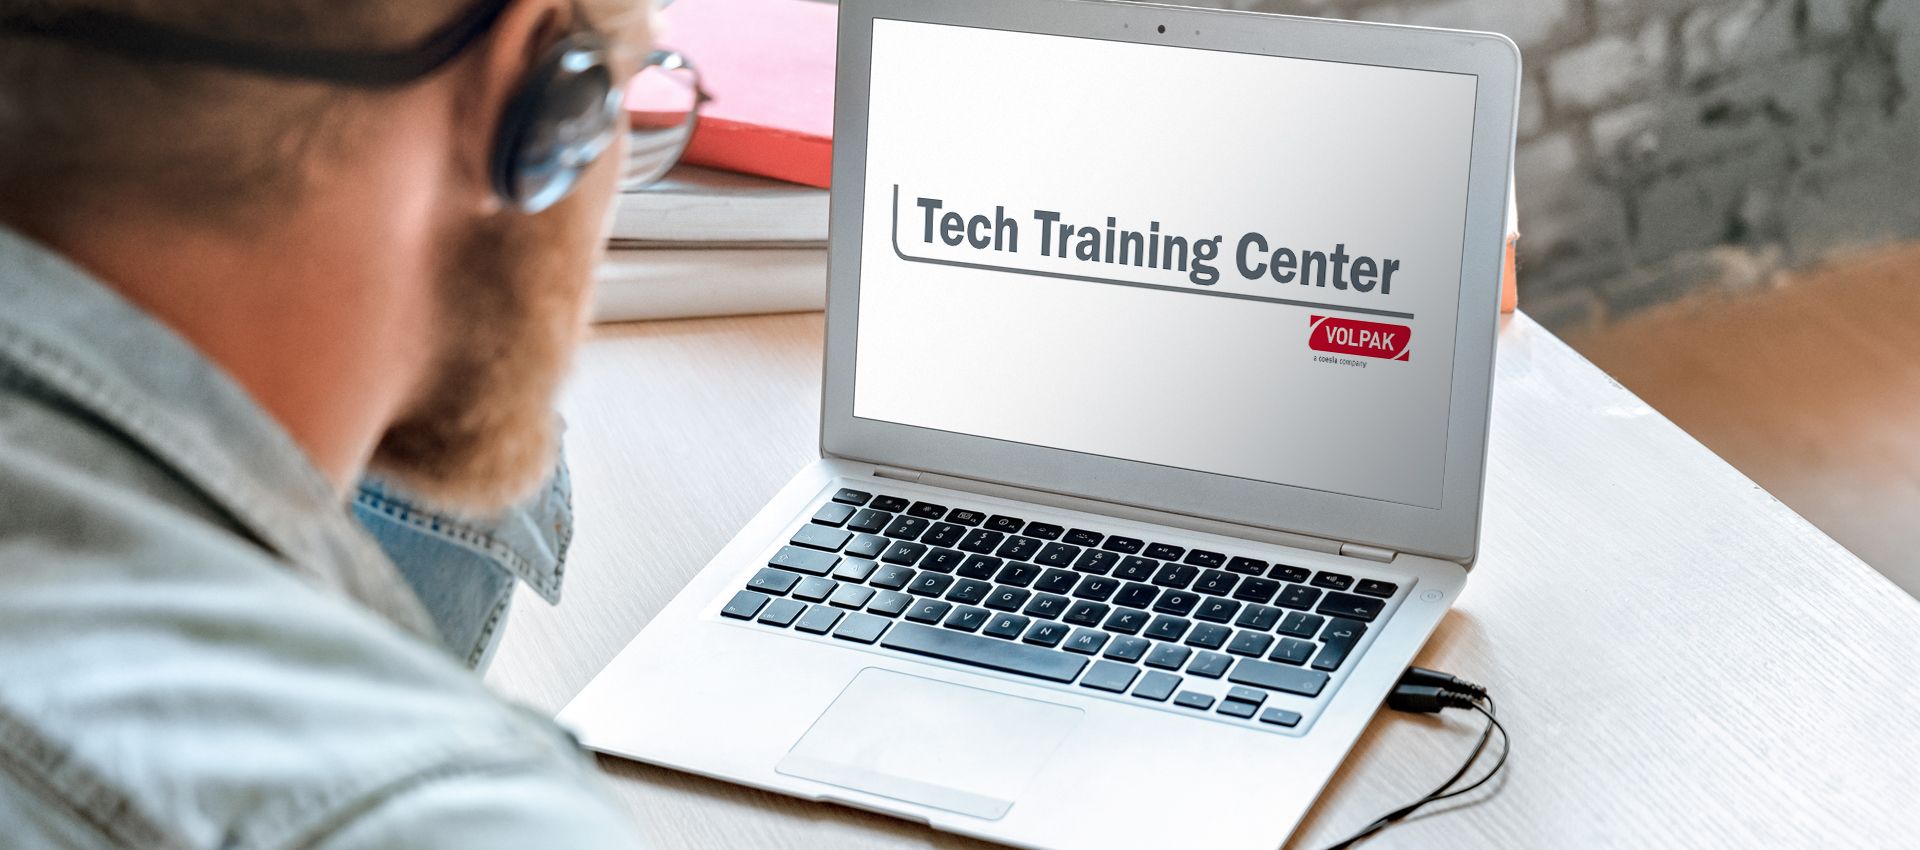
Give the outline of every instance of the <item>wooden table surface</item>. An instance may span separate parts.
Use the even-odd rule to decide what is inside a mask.
[[[1920,847],[1920,604],[1819,532],[1522,315],[1502,326],[1480,559],[1465,591],[1417,662],[1489,685],[1516,743],[1506,775],[1444,814],[1421,815],[1366,842],[1365,848]],[[552,609],[523,588],[488,680],[503,695],[556,714],[816,451],[823,319],[814,313],[599,326],[563,399],[576,495],[577,531],[561,606]],[[794,799],[619,759],[602,759],[620,797],[660,848],[840,849],[992,846],[887,817]],[[1287,846],[1316,850],[1422,793],[1452,772],[1479,730],[1473,718],[1409,716],[1382,710]]]

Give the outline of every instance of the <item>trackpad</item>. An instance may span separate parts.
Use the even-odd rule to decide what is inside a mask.
[[[1079,709],[869,667],[860,673],[775,768],[780,773],[991,820],[1004,816],[1022,790],[1047,761],[1084,713]]]

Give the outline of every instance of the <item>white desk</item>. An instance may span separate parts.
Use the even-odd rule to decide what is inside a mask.
[[[1920,835],[1920,605],[1522,316],[1506,321],[1501,334],[1481,556],[1468,587],[1417,662],[1489,685],[1517,742],[1505,777],[1489,797],[1445,816],[1415,818],[1363,845],[1378,848],[1917,847]],[[564,402],[579,521],[562,605],[554,610],[523,590],[488,681],[503,694],[555,714],[815,451],[823,327],[820,313],[602,326],[584,349]],[[640,764],[604,759],[619,794],[661,849],[989,847],[891,818],[783,797]],[[1415,717],[1382,710],[1289,846],[1315,850],[1423,792],[1451,772],[1479,728],[1472,719]]]

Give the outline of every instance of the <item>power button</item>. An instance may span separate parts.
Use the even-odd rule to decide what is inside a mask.
[[[1423,593],[1420,598],[1424,601],[1429,602],[1436,602],[1443,598],[1443,592],[1436,590],[1428,590]]]

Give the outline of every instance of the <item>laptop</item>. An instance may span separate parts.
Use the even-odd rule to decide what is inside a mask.
[[[840,5],[821,457],[801,471],[559,715],[590,749],[815,800],[881,812],[1007,845],[1058,850],[1189,847],[1271,850],[1286,840],[1463,587],[1477,550],[1519,67],[1518,49],[1500,35],[1081,0],[844,0]]]

